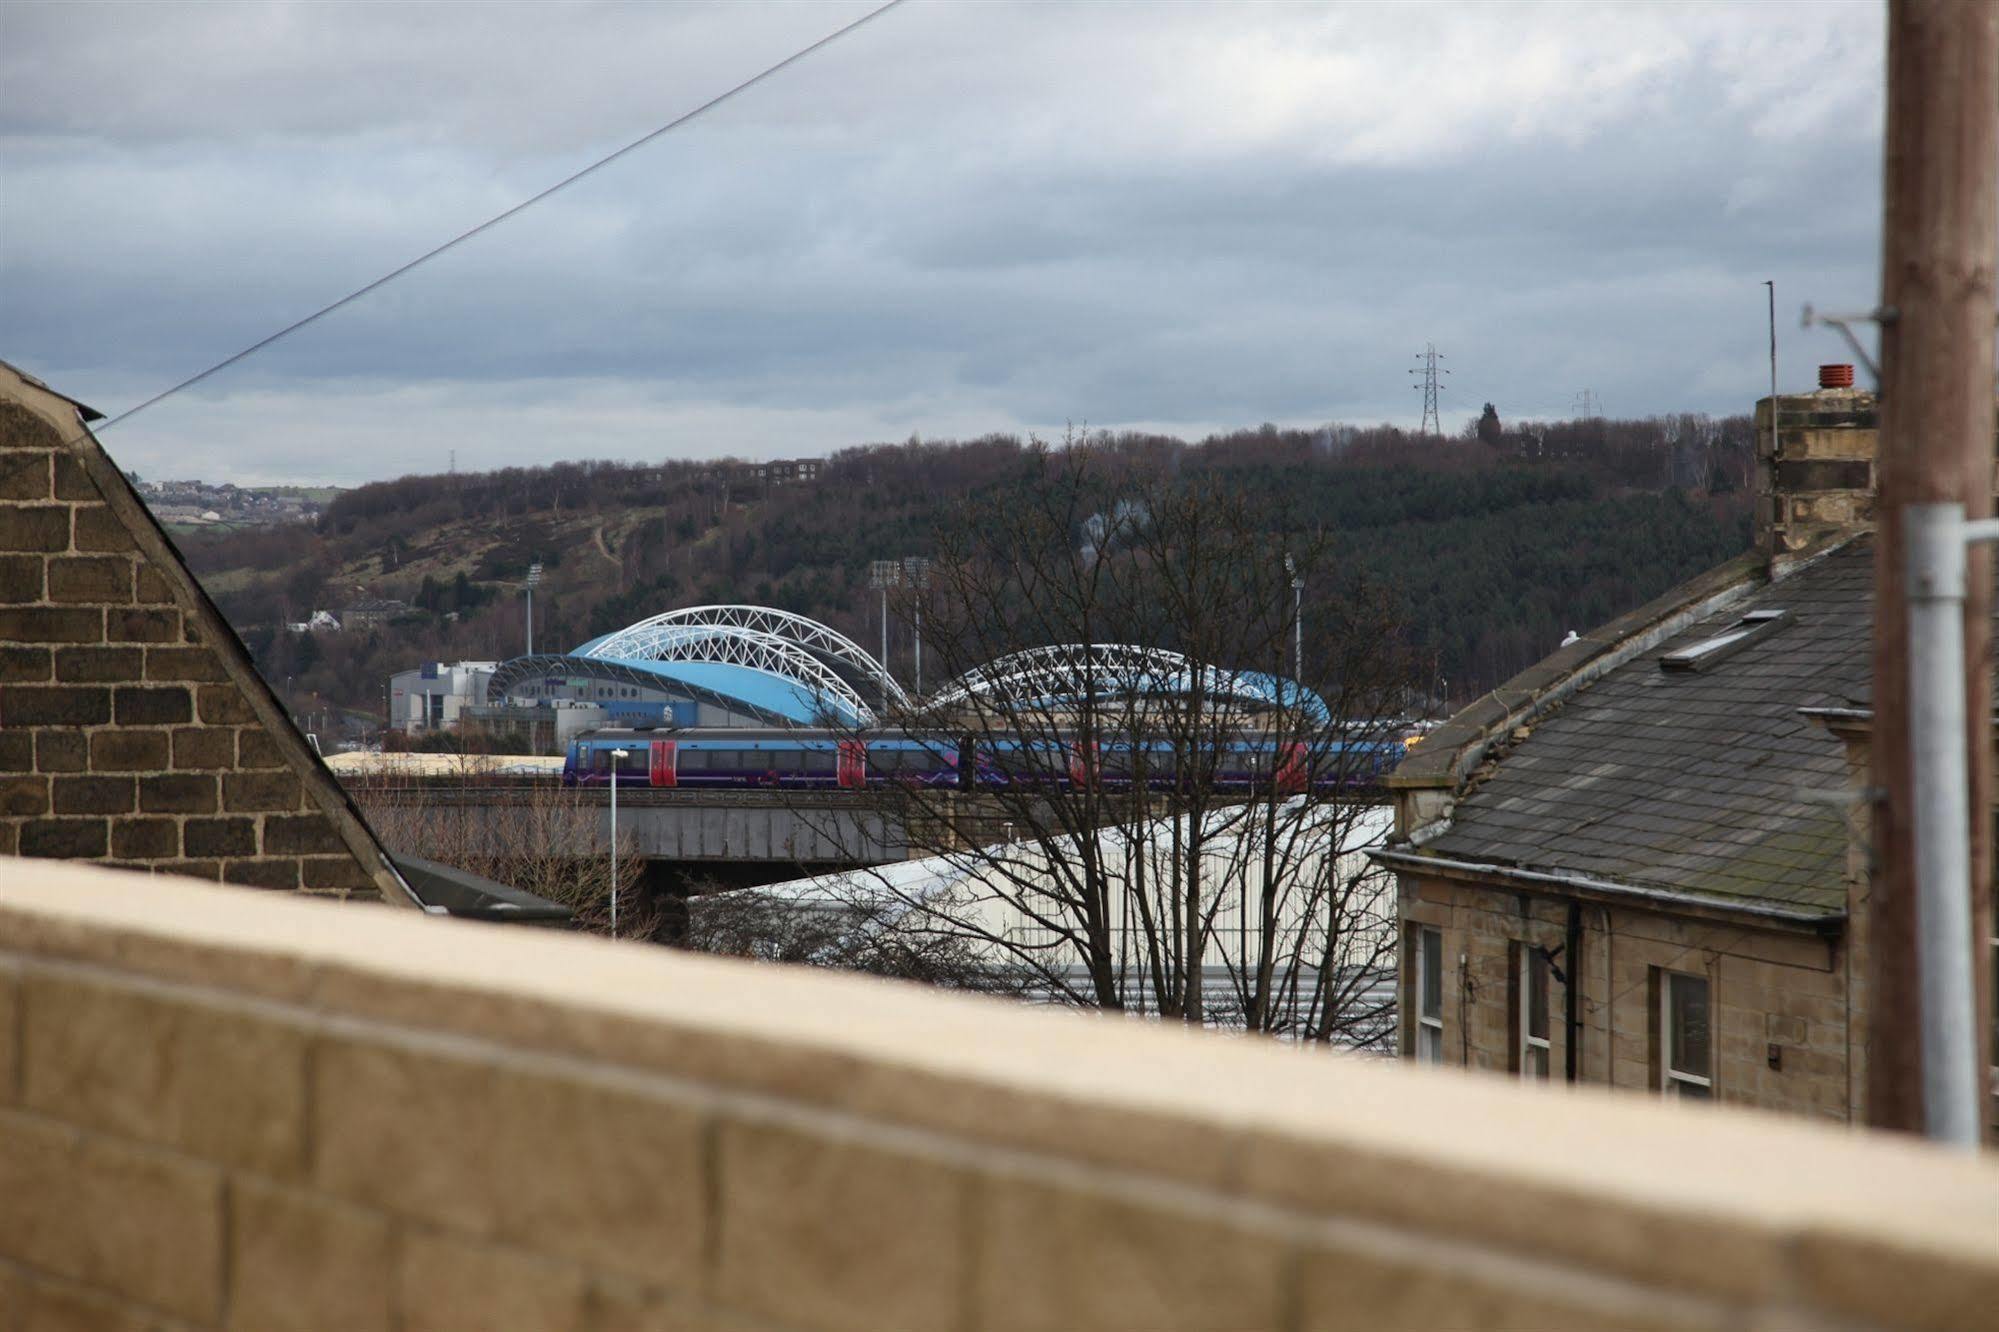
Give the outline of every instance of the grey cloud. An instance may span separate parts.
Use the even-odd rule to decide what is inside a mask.
[[[1837,31],[1815,7],[1620,8],[1610,20],[1556,7],[1431,9],[1429,62],[1409,63],[1411,33],[1372,7],[966,7],[916,0],[837,48],[219,379],[210,391],[123,426],[113,445],[152,470],[211,454],[225,470],[350,480],[425,465],[470,412],[494,461],[531,461],[549,447],[551,421],[576,420],[583,453],[804,452],[904,434],[1137,422],[1194,433],[1218,425],[1414,416],[1406,365],[1427,337],[1451,354],[1455,412],[1493,398],[1509,417],[1558,411],[1585,385],[1622,411],[1743,409],[1762,381],[1761,279],[1776,276],[1786,302],[1863,303],[1872,292],[1878,219],[1879,32]],[[0,12],[0,353],[111,410],[296,318],[855,13],[862,7],[464,6],[14,6]],[[1786,334],[1788,375],[1838,348]]]

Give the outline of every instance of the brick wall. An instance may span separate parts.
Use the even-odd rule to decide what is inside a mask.
[[[1848,960],[1843,942],[1806,932],[1716,923],[1590,903],[1583,909],[1580,969],[1581,1081],[1649,1092],[1657,1088],[1653,978],[1659,970],[1704,975],[1709,980],[1716,1100],[1859,1123],[1861,1085],[1849,1076],[1860,1035],[1848,1014]],[[1534,941],[1556,949],[1565,944],[1567,902],[1400,874],[1402,920],[1443,931],[1445,1062],[1505,1072],[1516,1068],[1509,1001],[1510,959],[1515,941]],[[1560,1080],[1566,1046],[1562,1018],[1563,988],[1551,986],[1551,1068]],[[1410,1049],[1414,1007],[1405,994],[1402,1048]]]
[[[84,859],[253,886],[374,896],[385,887],[404,900],[370,835],[256,676],[243,650],[100,448],[75,423],[72,442],[60,432],[62,410],[75,422],[75,408],[0,367],[0,855]]]
[[[1693,1110],[942,994],[878,981],[451,922],[25,861],[0,898],[0,1327],[467,1329],[1275,1328],[1548,1326],[1865,1328],[1974,1326],[1999,1304],[1999,1167],[1925,1146],[1716,1108]]]

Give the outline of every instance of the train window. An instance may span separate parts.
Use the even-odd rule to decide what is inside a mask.
[[[626,756],[619,762],[619,770],[621,777],[633,775],[645,775],[649,773],[650,754],[647,745],[635,744],[626,749]]]
[[[830,774],[837,772],[837,753],[829,750],[810,750],[803,754],[805,773]]]
[[[590,768],[593,772],[608,773],[611,762],[609,748],[596,748],[591,751],[590,762]]]
[[[769,751],[764,756],[767,761],[768,770],[783,773],[796,773],[804,770],[804,751],[794,749]]]

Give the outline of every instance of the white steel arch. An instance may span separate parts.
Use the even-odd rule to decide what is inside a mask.
[[[1195,667],[1185,656],[1165,649],[1124,644],[1056,644],[1026,649],[999,657],[949,682],[931,700],[934,706],[952,706],[983,697],[1000,697],[1016,703],[1081,699],[1093,693],[1101,697],[1173,696],[1194,693],[1198,678],[1200,693],[1272,707],[1295,701],[1316,712],[1325,708],[1321,700],[1293,683],[1262,675]]]
[[[844,706],[864,722],[873,720],[873,710],[835,666],[843,664],[895,704],[907,706],[909,698],[878,661],[852,640],[818,621],[779,609],[750,605],[710,605],[678,609],[648,618],[585,645],[576,655],[604,659],[705,662],[740,665],[777,675]]]

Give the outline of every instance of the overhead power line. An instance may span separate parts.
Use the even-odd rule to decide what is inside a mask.
[[[883,4],[675,118],[589,164],[522,201],[460,233],[398,267],[103,422],[98,428],[100,433],[118,425],[165,400],[250,357],[344,307],[397,280],[460,245],[514,217],[664,135],[691,122],[715,108],[861,28],[901,4],[905,0],[887,0]]]

